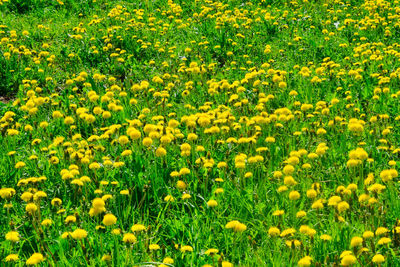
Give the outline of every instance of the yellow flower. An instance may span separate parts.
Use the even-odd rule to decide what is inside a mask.
[[[379,239],[377,244],[380,245],[382,245],[387,244],[391,242],[391,239],[387,237],[382,237],[384,238]]]
[[[180,251],[184,253],[187,252],[193,252],[193,248],[191,246],[185,245],[186,246],[182,246],[180,250]]]
[[[66,217],[65,222],[66,224],[71,223],[77,222],[76,221],[76,217],[72,215],[70,215]]]
[[[96,170],[100,168],[101,167],[99,163],[95,162],[94,162],[89,165],[89,169],[94,170],[92,169]]]
[[[358,246],[362,244],[363,240],[361,237],[355,236],[357,237],[353,237],[351,240],[351,242],[350,247],[354,247]]]
[[[320,239],[326,241],[330,241],[332,238],[330,235],[324,234],[320,236]]]
[[[37,211],[38,208],[36,204],[32,203],[28,203],[26,207],[26,212],[32,215],[33,214]]]
[[[27,165],[25,163],[20,161],[21,162],[17,162],[15,165],[15,168],[18,169],[25,167]]]
[[[282,193],[287,191],[288,189],[288,187],[284,185],[283,185],[281,186],[277,189],[278,194],[279,193]]]
[[[102,221],[104,225],[109,226],[114,225],[117,221],[117,217],[116,217],[112,214],[106,214],[103,219],[103,221]]]
[[[129,143],[130,142],[128,137],[124,135],[123,135],[119,137],[118,141],[121,145],[125,145]]]
[[[275,216],[280,216],[286,213],[285,212],[284,210],[277,210],[275,211],[274,211],[272,215]]]
[[[300,197],[300,193],[297,191],[291,191],[289,194],[289,199],[292,200],[298,200]]]
[[[290,235],[292,235],[297,231],[293,228],[288,228],[281,232],[280,236],[283,237]]]
[[[185,188],[187,187],[185,182],[181,180],[178,180],[176,185],[178,189],[183,190],[187,189]]]
[[[136,236],[134,234],[130,233],[125,233],[127,234],[124,234],[123,238],[123,242],[128,243],[135,243],[137,240]]]
[[[19,233],[15,231],[12,231],[8,232],[5,236],[6,240],[8,240],[12,242],[16,242],[20,240]]]
[[[357,260],[355,256],[351,255],[347,255],[343,257],[342,256],[341,265],[344,266],[348,266],[353,264],[356,263]]]
[[[136,232],[145,231],[146,229],[146,227],[144,225],[140,224],[136,224],[132,226],[131,229],[132,232]]]
[[[111,255],[103,255],[101,259],[101,260],[106,262],[111,261],[112,257],[111,259]]]
[[[279,228],[275,227],[270,227],[268,231],[268,234],[271,236],[279,236],[281,232],[280,232]]]
[[[216,207],[218,204],[216,200],[210,200],[207,202],[207,206],[210,207]]]
[[[296,214],[296,218],[302,218],[306,216],[307,214],[305,211],[301,210],[302,211],[298,211]]]
[[[82,186],[85,184],[79,179],[75,179],[71,181],[72,186],[73,185]]]
[[[222,188],[218,188],[213,192],[216,194],[220,194],[224,192],[224,189]]]
[[[53,222],[53,221],[49,219],[46,219],[42,221],[41,225],[44,226],[50,226]]]
[[[71,237],[74,239],[78,239],[77,240],[86,238],[87,236],[87,231],[86,231],[83,229],[77,229],[75,230],[71,233]]]
[[[53,200],[52,198],[51,205],[54,206],[58,206],[62,204],[62,200],[58,198],[54,198]]]
[[[36,192],[33,196],[33,199],[36,201],[40,199],[40,198],[44,198],[48,196],[47,195],[46,193],[42,191],[40,191]]]
[[[279,87],[280,88],[286,88],[287,87],[287,83],[282,81],[281,82],[280,81],[278,85]]]
[[[169,195],[167,195],[164,199],[164,201],[169,202],[173,202],[175,200],[173,196]]]
[[[350,208],[349,204],[345,201],[341,201],[343,202],[339,202],[337,205],[337,209],[340,213],[341,212],[345,211]]]
[[[74,119],[72,117],[68,116],[66,118],[65,116],[64,122],[65,124],[70,125],[74,123]]]
[[[107,119],[111,117],[112,116],[111,112],[107,111],[105,111],[102,113],[102,117],[105,119]]]
[[[223,261],[221,265],[223,266],[221,267],[233,267],[233,264],[227,261]]]
[[[385,260],[384,256],[381,255],[381,254],[377,254],[372,258],[372,262],[374,263],[378,263],[379,264],[384,262]]]
[[[62,118],[63,116],[63,114],[59,111],[53,111],[52,116],[53,118],[57,119],[58,118]]]
[[[98,209],[103,209],[105,205],[105,201],[103,199],[99,198],[95,198],[94,200],[93,198],[92,204],[93,208]]]
[[[366,239],[374,237],[374,233],[371,231],[365,231],[363,234],[363,238]]]
[[[308,198],[312,198],[311,199],[316,197],[317,195],[317,191],[313,189],[308,189],[310,190],[307,190],[306,194]]]
[[[161,247],[157,244],[150,244],[149,246],[149,250],[159,250],[160,248]]]
[[[143,138],[142,142],[144,146],[148,147],[152,145],[153,141],[150,137],[147,137]]]
[[[165,148],[161,147],[158,147],[156,151],[156,156],[158,157],[162,157],[166,155],[167,154],[167,150],[166,152]]]
[[[18,135],[19,133],[19,131],[14,129],[8,129],[7,131],[7,135],[12,136]]]
[[[298,265],[301,266],[310,266],[311,264],[311,262],[312,258],[310,256],[306,256],[302,258],[298,261]]]
[[[190,199],[191,197],[191,195],[187,193],[184,193],[181,198],[184,200]]]
[[[121,156],[128,156],[132,155],[132,151],[130,150],[124,150],[121,154]]]
[[[98,225],[94,228],[99,231],[107,229],[105,227],[101,225]]]
[[[174,262],[174,260],[173,259],[169,257],[165,257],[163,260],[163,263],[168,264],[173,264]]]
[[[108,199],[112,199],[113,196],[111,194],[107,194],[103,196],[102,199],[103,201],[107,201]]]
[[[129,195],[129,190],[121,190],[120,193],[122,195]]]
[[[17,254],[9,254],[5,259],[6,262],[11,262],[18,261],[19,257]]]
[[[113,235],[120,235],[121,233],[121,231],[118,227],[117,229],[113,229],[112,232]]]
[[[295,247],[299,247],[301,244],[302,243],[298,240],[296,239],[292,240],[286,240],[285,243],[288,247],[292,248]]]
[[[292,173],[296,170],[295,169],[292,165],[287,165],[283,168],[283,172],[285,175],[289,175],[294,174]]]
[[[390,231],[386,228],[384,227],[378,227],[376,231],[375,230],[375,235],[379,236],[380,235],[386,234],[386,233]]]
[[[190,170],[187,168],[183,168],[179,171],[179,175],[182,176],[188,174],[190,174]]]
[[[16,192],[13,188],[3,188],[1,189],[0,190],[0,194],[1,198],[6,199],[8,199],[12,197]]]
[[[212,248],[210,249],[209,249],[204,253],[207,255],[211,255],[216,254],[220,251],[218,249]]]
[[[226,230],[227,229],[233,229],[235,233],[236,232],[242,232],[246,230],[247,228],[247,226],[243,224],[236,220],[234,220],[229,222],[225,225]]]
[[[66,212],[66,210],[65,209],[61,209],[57,211],[57,214],[61,214]]]
[[[35,253],[31,255],[31,256],[26,262],[27,265],[35,265],[42,262],[43,260],[44,262],[44,258],[42,254],[38,253]]]

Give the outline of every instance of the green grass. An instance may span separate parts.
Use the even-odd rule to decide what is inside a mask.
[[[308,265],[307,256],[311,257],[310,266],[338,266],[352,260],[358,266],[378,265],[372,261],[376,254],[384,255],[382,266],[398,266],[400,240],[398,175],[396,171],[399,159],[399,86],[398,1],[178,1],[63,1],[0,1],[0,96],[12,101],[0,104],[0,189],[0,258],[5,266],[24,266],[33,253],[41,253],[44,258],[38,264],[44,266],[123,266],[160,265],[168,256],[174,260],[169,266],[287,266]],[[386,227],[389,231],[364,240],[352,248],[352,238],[375,230]],[[134,224],[143,224],[146,229],[135,234],[137,240],[132,244],[123,241]],[[97,197],[105,200],[104,211],[92,216],[93,201]],[[105,213],[116,215],[117,222],[109,227],[102,222]],[[235,231],[225,226],[234,219],[240,222]],[[77,229],[85,229],[87,236],[68,235]],[[37,212],[26,212],[27,203],[35,203]],[[349,153],[360,147],[368,156]],[[19,232],[18,241],[12,241],[9,232]],[[190,144],[190,153],[181,150],[183,143]],[[301,195],[297,200],[289,199],[295,190]],[[209,248],[219,249],[215,255],[206,255]],[[208,200],[217,200],[218,206],[208,207]],[[297,231],[287,235],[281,234],[290,227]],[[8,257],[12,253],[20,258],[13,263]],[[357,130],[352,119],[363,120]],[[281,233],[274,237],[272,227],[278,227]],[[51,204],[56,197],[62,200],[62,205]],[[41,225],[46,218],[51,220],[51,226]],[[66,223],[67,216],[74,216],[76,221]],[[350,208],[339,211],[338,202]],[[382,238],[390,238],[389,244],[380,244]],[[355,258],[340,255],[349,250]],[[330,203],[335,195],[341,197],[337,203]],[[166,150],[166,155],[158,154],[160,146]],[[36,196],[24,200],[27,191]],[[150,250],[151,244],[158,244],[160,249]],[[293,173],[286,170],[288,165],[294,165]],[[350,166],[351,159],[359,160],[355,166]],[[391,177],[385,176],[384,170],[391,170]],[[320,239],[323,234],[331,236],[329,240]],[[300,210],[306,212],[306,217],[298,216]],[[375,192],[379,185],[385,186],[380,192]],[[284,214],[277,216],[276,210],[283,210]],[[179,175],[185,168],[191,172]]]

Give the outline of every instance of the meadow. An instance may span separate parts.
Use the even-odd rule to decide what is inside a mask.
[[[247,0],[195,0],[191,1],[171,0],[0,0],[0,266],[223,266],[400,266],[400,193],[398,171],[400,159],[400,2],[380,0]]]

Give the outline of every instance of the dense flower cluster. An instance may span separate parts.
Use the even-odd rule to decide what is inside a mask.
[[[398,163],[399,159],[400,83],[400,2],[382,0],[280,1],[160,1],[82,1],[82,12],[68,17],[68,10],[74,1],[54,1],[48,7],[55,19],[24,21],[45,11],[36,10],[17,19],[12,11],[17,2],[0,0],[0,11],[5,13],[4,25],[0,25],[0,90],[14,86],[17,90],[11,101],[0,106],[0,175],[0,225],[3,261],[29,265],[46,264],[57,266],[145,265],[150,262],[165,266],[304,266],[399,265],[400,240]]]

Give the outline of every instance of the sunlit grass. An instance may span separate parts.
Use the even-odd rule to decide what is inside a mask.
[[[0,91],[3,102],[0,106],[0,165],[1,185],[0,248],[2,264],[9,266],[41,265],[46,266],[337,266],[398,266],[400,238],[398,172],[400,107],[399,18],[399,1],[163,1],[38,1],[0,0]]]

